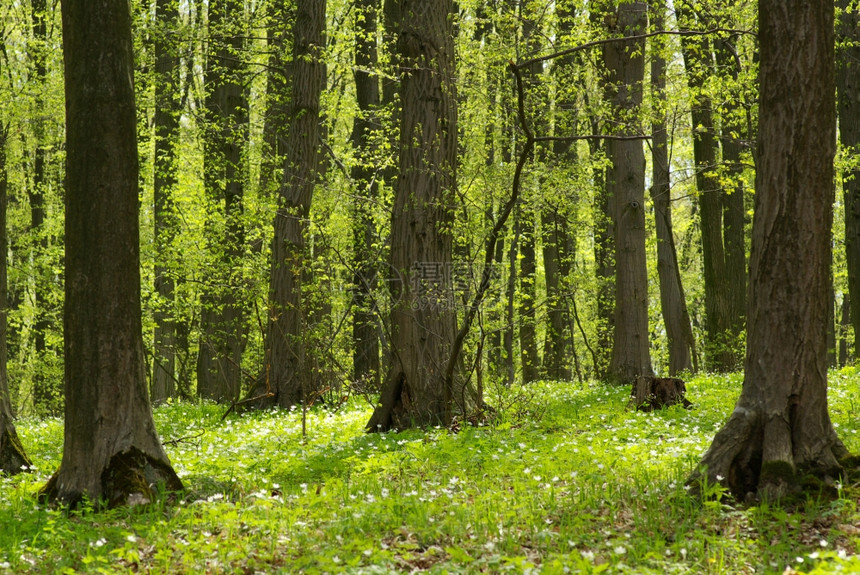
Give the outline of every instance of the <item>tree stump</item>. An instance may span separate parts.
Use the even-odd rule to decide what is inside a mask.
[[[685,398],[686,389],[684,381],[678,378],[664,378],[649,376],[636,376],[631,393],[631,403],[639,410],[648,412],[668,406],[680,404],[685,408],[689,409],[693,404]]]

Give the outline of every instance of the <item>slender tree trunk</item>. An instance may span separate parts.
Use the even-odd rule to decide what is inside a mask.
[[[838,26],[837,77],[839,130],[841,145],[847,157],[856,157],[860,150],[860,11],[855,4],[853,9],[849,12],[849,0],[837,0],[836,4],[841,11]],[[854,333],[854,357],[860,357],[860,166],[856,163],[842,173],[842,178],[845,212],[845,244],[849,290],[850,315]]]
[[[571,377],[570,361],[568,356],[571,340],[569,330],[570,320],[564,295],[570,272],[570,259],[576,250],[570,247],[574,240],[568,225],[566,209],[562,203],[546,201],[541,217],[543,256],[548,308],[543,359],[543,371],[547,378],[568,381]],[[557,83],[562,90],[556,103],[555,131],[557,136],[570,135],[576,119],[565,118],[561,110],[575,109],[575,105],[565,88],[564,78],[571,73],[573,61],[568,57],[556,62],[553,71]],[[577,163],[575,147],[568,142],[554,141],[550,165],[564,169]],[[558,34],[561,39],[569,36],[573,29],[574,10],[572,1],[558,2],[557,15],[559,22]],[[562,195],[576,201],[577,192],[571,189]]]
[[[215,272],[215,285],[209,285],[201,298],[202,307],[197,372],[197,387],[199,396],[223,402],[239,398],[242,382],[241,359],[244,342],[244,310],[238,293],[242,282],[239,262],[244,254],[244,228],[241,219],[243,208],[243,156],[247,135],[248,104],[245,97],[243,73],[238,55],[241,51],[244,39],[242,34],[243,4],[237,0],[214,0],[209,6],[209,50],[206,77],[208,87],[206,100],[207,134],[205,138],[204,183],[212,204],[223,206],[224,228],[219,234],[210,221],[210,248],[216,252],[218,268]]]
[[[650,193],[654,208],[655,225],[657,240],[657,267],[660,287],[661,309],[669,346],[669,373],[674,376],[680,372],[693,370],[695,359],[695,346],[690,319],[686,304],[674,242],[670,197],[671,191],[668,139],[666,124],[666,63],[662,43],[655,42],[651,57],[651,79],[653,95],[658,107],[658,119],[652,123],[652,139],[651,144],[653,177]],[[652,9],[654,30],[658,31],[664,28],[665,3],[659,1]]]
[[[707,369],[721,372],[735,370],[739,361],[735,354],[736,342],[731,330],[731,297],[729,289],[725,247],[723,237],[723,189],[720,182],[717,168],[718,146],[713,118],[711,97],[705,86],[706,79],[713,74],[711,43],[707,36],[682,38],[683,54],[692,101],[691,114],[693,130],[694,158],[696,169],[696,182],[702,242],[703,274],[705,293],[705,357]],[[680,18],[689,20],[691,9],[682,3],[675,6]]]
[[[173,195],[177,183],[176,152],[179,136],[179,44],[175,36],[179,25],[178,4],[177,0],[157,0],[156,7],[154,38],[155,66],[155,103],[154,122],[155,142],[154,177],[154,241],[156,250],[154,271],[155,289],[158,299],[153,319],[155,323],[151,393],[153,403],[161,402],[176,395],[175,375],[176,349],[175,282],[168,265],[172,252],[171,246],[178,231]]]
[[[568,248],[570,233],[565,219],[559,207],[548,206],[543,209],[541,221],[544,267],[547,295],[548,309],[543,360],[543,370],[547,378],[558,380],[569,380],[571,376],[568,354],[569,339],[567,329],[569,322],[566,311],[566,306],[562,299],[562,288],[568,278],[570,270]]]
[[[536,245],[534,211],[531,206],[521,205],[520,210],[520,227],[518,255],[520,288],[519,293],[519,327],[520,357],[523,383],[528,383],[539,379],[539,373],[540,361],[538,356],[536,330],[536,273],[537,269],[535,243]]]
[[[31,464],[18,437],[14,424],[11,398],[9,393],[7,364],[8,354],[7,340],[8,296],[8,251],[7,228],[8,177],[7,162],[7,149],[9,126],[5,124],[0,124],[0,472],[11,475],[27,470]],[[4,42],[0,38],[0,46]]]
[[[730,339],[736,348],[742,340],[746,324],[747,269],[745,228],[746,220],[745,186],[742,177],[743,170],[742,157],[743,146],[741,140],[750,136],[741,119],[745,113],[741,108],[742,96],[734,89],[725,100],[720,137],[722,150],[723,170],[729,182],[721,195],[725,262],[725,286],[728,303],[728,316],[725,321]],[[718,69],[728,73],[733,83],[737,85],[740,72],[740,64],[733,39],[718,39],[714,42]]]
[[[833,44],[834,4],[828,0],[786,3],[781,0],[759,0],[760,102],[755,206],[750,263],[750,290],[744,386],[736,408],[703,458],[701,468],[709,483],[720,482],[742,499],[755,491],[774,498],[800,489],[799,477],[806,472],[834,480],[843,472],[839,460],[848,453],[836,435],[828,414],[826,368],[827,296],[830,283],[832,210],[836,119]],[[698,484],[702,476],[696,473],[691,481]]]
[[[457,115],[454,77],[453,6],[451,0],[402,0],[398,57],[401,70],[401,119],[399,172],[392,219],[391,266],[401,279],[393,293],[395,302],[392,312],[392,365],[385,379],[381,399],[366,428],[371,431],[449,423],[452,417],[453,391],[444,384],[446,366],[455,328],[455,319],[450,300],[453,296],[450,274],[452,255],[451,226],[453,222],[457,144]]]
[[[266,197],[271,197],[276,194],[280,181],[283,162],[282,152],[285,147],[283,140],[286,129],[286,99],[289,93],[287,85],[287,67],[284,38],[287,32],[283,24],[287,20],[285,0],[274,0],[267,5],[267,47],[269,54],[266,75],[266,108],[263,121],[262,152],[259,186],[261,193]]]
[[[65,231],[65,416],[63,456],[60,467],[41,492],[50,500],[76,506],[84,497],[99,505],[130,505],[151,501],[155,484],[174,491],[182,487],[157,437],[148,396],[141,318],[140,287],[138,164],[130,6],[124,2],[97,4],[84,0],[63,0],[62,7],[65,77],[67,153]]]
[[[352,138],[358,161],[351,174],[357,186],[355,203],[353,211],[354,278],[353,321],[353,379],[369,384],[373,390],[379,389],[380,375],[380,361],[379,338],[377,333],[378,313],[374,293],[377,287],[378,266],[376,252],[373,246],[376,241],[376,228],[373,212],[379,199],[379,180],[381,176],[373,166],[374,151],[371,142],[372,131],[379,121],[380,111],[380,89],[376,71],[378,67],[377,42],[377,21],[379,6],[379,0],[359,0],[357,7],[355,50],[355,71],[356,97],[360,112],[354,120]]]
[[[616,272],[615,326],[609,375],[616,382],[630,383],[638,375],[652,375],[648,323],[648,303],[644,191],[645,183],[645,161],[642,141],[608,140],[607,155],[612,164],[607,183],[608,194],[613,205]],[[605,45],[604,56],[607,69],[607,98],[611,103],[615,114],[624,119],[626,126],[621,132],[625,135],[637,135],[637,117],[642,100],[644,73],[644,40],[630,40]],[[640,2],[618,4],[616,15],[617,29],[626,36],[642,35],[647,29],[647,4]]]
[[[596,303],[596,346],[594,371],[597,378],[608,379],[615,319],[615,243],[612,224],[614,216],[612,199],[609,194],[607,178],[608,170],[599,165],[593,169],[594,202],[592,210],[594,245],[595,277],[597,282]],[[589,13],[591,26],[596,30],[601,30],[607,18],[611,20],[614,16],[608,12],[604,2],[595,2],[595,7]],[[606,146],[602,140],[592,139],[589,143],[590,155],[595,158],[606,152]],[[598,116],[591,116],[590,121],[592,133],[598,134],[604,131]],[[599,81],[604,94],[608,89],[605,77],[601,74]]]
[[[539,181],[534,189],[530,190],[529,196],[524,197],[519,209],[519,242],[518,253],[520,289],[518,294],[520,355],[523,383],[528,383],[536,380],[540,377],[536,327],[537,271],[536,250],[536,214],[533,197],[539,193]],[[529,115],[535,119],[535,130],[539,133],[546,133],[549,124],[547,116],[538,111],[545,108],[547,101],[542,83],[543,67],[541,63],[525,69],[524,79],[529,93],[529,101],[533,109]],[[530,11],[525,1],[521,0],[518,7],[522,28],[522,44],[528,53],[536,53],[541,47],[540,23]],[[545,156],[545,150],[537,147],[534,157]]]
[[[35,313],[35,319],[33,327],[33,343],[36,360],[33,383],[33,400],[37,412],[57,413],[62,404],[62,399],[59,395],[59,391],[46,376],[43,369],[46,353],[46,333],[49,327],[47,315],[47,294],[48,284],[43,269],[48,245],[45,224],[46,155],[47,143],[45,139],[45,100],[47,70],[46,63],[48,44],[46,20],[48,16],[46,0],[33,0],[31,4],[32,10],[32,28],[34,43],[32,52],[33,70],[37,85],[35,89],[35,117],[33,123],[35,145],[33,171],[33,182],[28,194],[30,206],[30,232],[34,239],[32,259],[34,272],[33,283],[33,293]]]
[[[838,366],[843,367],[847,365],[850,358],[848,342],[848,334],[851,329],[850,306],[849,295],[843,292],[843,297],[840,309],[840,313],[838,347]]]

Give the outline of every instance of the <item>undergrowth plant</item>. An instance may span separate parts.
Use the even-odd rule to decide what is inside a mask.
[[[71,513],[37,504],[35,493],[61,461],[62,421],[58,419],[19,419],[18,431],[33,462],[32,472],[0,480],[0,573],[288,573],[510,572],[515,573],[802,573],[856,572],[860,566],[855,550],[860,533],[856,486],[838,484],[838,496],[811,494],[802,502],[769,501],[752,506],[738,504],[707,488],[694,498],[683,484],[735,404],[741,386],[740,375],[704,375],[687,381],[692,410],[674,407],[646,414],[628,409],[629,388],[549,382],[503,392],[497,417],[489,425],[368,435],[362,431],[370,413],[366,403],[349,403],[335,411],[317,407],[307,413],[307,434],[303,436],[301,411],[271,411],[223,417],[223,408],[209,403],[171,403],[155,409],[156,422],[170,459],[188,489],[145,506],[94,513],[85,506]],[[857,450],[858,373],[848,369],[831,374],[831,414],[849,449]]]

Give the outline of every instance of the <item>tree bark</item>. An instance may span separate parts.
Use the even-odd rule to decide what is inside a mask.
[[[33,45],[31,52],[34,74],[37,85],[35,89],[35,115],[33,123],[35,145],[33,169],[33,182],[28,194],[30,206],[30,233],[33,238],[33,290],[34,308],[33,342],[36,367],[33,377],[33,401],[37,412],[57,414],[62,408],[62,398],[57,387],[52,384],[43,367],[46,360],[46,333],[49,329],[47,288],[49,284],[44,271],[48,244],[45,226],[46,207],[45,203],[47,146],[45,131],[45,103],[48,39],[46,21],[48,17],[46,0],[33,0],[31,6]]]
[[[54,502],[76,505],[85,497],[98,505],[118,506],[150,501],[158,485],[174,491],[183,487],[161,446],[152,417],[146,381],[141,318],[138,183],[139,174],[133,72],[130,5],[124,2],[94,3],[87,0],[63,0],[62,5],[67,144],[65,254],[65,416],[63,457],[59,469],[43,488],[42,495]]]
[[[842,180],[845,211],[845,244],[849,290],[850,315],[854,333],[854,357],[860,357],[860,164],[855,160],[860,149],[860,11],[855,4],[853,9],[848,11],[850,0],[837,0],[836,4],[841,11],[838,24],[837,75],[839,130],[841,144],[846,157],[855,159],[850,167],[842,173]]]
[[[695,343],[680,274],[677,258],[672,225],[670,168],[666,114],[666,60],[662,43],[654,40],[651,61],[651,80],[654,99],[658,106],[658,119],[652,123],[652,139],[651,144],[653,177],[650,193],[654,208],[655,226],[657,241],[657,268],[660,288],[661,310],[668,342],[669,360],[669,374],[673,376],[683,371],[693,371],[695,362]],[[652,9],[654,31],[664,30],[665,2],[657,2]]]
[[[575,256],[575,239],[569,228],[567,211],[562,202],[546,201],[541,217],[543,256],[548,308],[542,369],[547,378],[559,380],[569,380],[571,376],[569,357],[571,344],[570,321],[565,293],[568,286],[571,258]],[[563,110],[576,109],[575,101],[566,85],[556,101],[555,131],[557,136],[571,135],[576,124],[576,117],[565,117]],[[565,169],[577,164],[576,149],[570,142],[554,141],[550,165]],[[565,38],[571,36],[575,15],[573,2],[565,1],[557,4],[558,38]],[[571,75],[573,62],[571,56],[556,61],[553,71],[557,83],[563,87],[565,77]],[[572,186],[562,195],[576,201],[577,193]]]
[[[613,206],[616,274],[615,320],[611,362],[609,370],[610,378],[618,383],[630,383],[637,375],[652,376],[648,323],[648,303],[644,190],[645,184],[645,161],[642,141],[608,140],[607,155],[612,164],[607,181],[607,191]],[[613,112],[625,125],[619,132],[624,135],[637,135],[639,122],[638,115],[643,96],[644,64],[644,39],[609,43],[603,48],[608,77],[606,81],[607,98],[611,103]],[[647,4],[640,2],[618,4],[616,15],[617,30],[626,37],[645,34],[647,19]]]
[[[735,410],[703,458],[700,470],[690,479],[698,486],[706,473],[709,483],[720,482],[742,499],[755,492],[769,496],[778,496],[798,490],[800,474],[834,478],[842,472],[839,460],[848,453],[836,435],[827,410],[827,299],[830,280],[833,188],[835,141],[834,4],[827,0],[786,3],[780,0],[759,0],[760,98],[756,191],[750,269],[749,316],[744,386]]]
[[[682,40],[683,55],[691,97],[691,111],[696,185],[700,220],[705,296],[705,365],[708,370],[726,372],[737,368],[740,359],[736,356],[736,334],[732,332],[731,311],[731,298],[723,233],[723,189],[719,178],[717,162],[719,149],[714,121],[711,96],[705,85],[706,79],[714,74],[711,43],[707,36],[684,36]],[[683,2],[675,6],[682,24],[690,22],[692,10]]]
[[[238,56],[245,40],[240,26],[244,17],[242,3],[237,0],[213,0],[209,6],[209,50],[206,74],[207,92],[205,109],[207,122],[204,150],[204,184],[211,204],[223,207],[224,227],[220,232],[210,220],[207,235],[217,263],[214,277],[201,298],[202,309],[197,370],[197,390],[199,396],[221,402],[237,400],[242,384],[241,360],[244,343],[244,310],[237,293],[241,284],[239,261],[244,253],[244,227],[241,220],[244,193],[243,154],[247,138],[248,106],[245,95],[243,72]]]
[[[451,423],[453,391],[444,384],[446,364],[453,339],[456,319],[452,309],[453,294],[450,273],[457,145],[457,114],[454,78],[453,6],[450,0],[404,0],[400,2],[401,14],[398,55],[401,72],[401,118],[399,170],[392,221],[391,266],[401,281],[393,287],[394,305],[392,311],[392,365],[386,377],[380,402],[367,425],[368,431],[384,431],[390,429]]]
[[[529,383],[539,379],[540,360],[538,356],[536,326],[536,300],[537,296],[536,281],[536,273],[537,269],[535,243],[536,245],[534,210],[531,206],[522,203],[519,210],[520,226],[518,255],[520,284],[519,295],[519,327],[520,357],[523,383]]]
[[[613,235],[613,206],[608,187],[608,169],[598,164],[593,170],[594,201],[592,209],[594,244],[595,275],[597,286],[595,301],[596,313],[596,347],[594,371],[597,378],[604,379],[609,378],[609,367],[612,355],[612,337],[615,321],[615,241]],[[615,17],[604,4],[609,0],[595,2],[594,8],[589,11],[590,24],[597,31],[602,30],[606,21]],[[605,141],[591,138],[588,142],[591,156],[595,158],[606,152]],[[590,119],[592,133],[597,134],[602,133],[605,129],[596,113]],[[607,79],[605,74],[601,74],[598,80],[605,96],[608,92]]]
[[[742,174],[744,169],[742,161],[743,139],[750,139],[749,130],[742,120],[746,112],[742,107],[743,97],[740,91],[740,61],[733,37],[723,38],[718,37],[714,44],[717,66],[722,73],[729,76],[729,83],[733,88],[723,100],[720,136],[722,152],[722,177],[728,181],[721,195],[722,204],[723,236],[725,263],[725,280],[728,304],[728,316],[726,320],[729,337],[736,347],[742,340],[746,324],[747,271],[746,234],[746,192]],[[730,15],[724,27],[733,28]],[[730,6],[725,6],[726,13],[730,13]]]
[[[291,79],[291,93],[287,115],[288,127],[284,159],[284,181],[279,191],[279,205],[275,216],[269,296],[270,306],[266,340],[267,362],[267,382],[275,403],[284,408],[305,402],[310,384],[310,373],[305,361],[305,343],[308,313],[302,302],[302,278],[309,272],[306,268],[305,240],[314,188],[319,178],[320,98],[325,79],[325,67],[323,59],[326,6],[325,0],[301,0],[297,2],[293,28],[293,55]]]
[[[156,5],[154,39],[155,67],[155,110],[154,115],[155,155],[153,168],[154,206],[153,213],[154,240],[156,253],[154,269],[155,289],[158,299],[153,316],[155,325],[151,390],[152,403],[162,402],[176,395],[175,375],[176,351],[175,282],[168,265],[172,252],[171,246],[178,231],[173,195],[177,181],[176,152],[179,136],[179,44],[175,37],[179,25],[178,2],[174,0],[157,0]]]
[[[375,299],[379,269],[376,252],[373,248],[376,238],[376,228],[373,211],[379,199],[379,180],[381,176],[373,166],[374,151],[371,141],[372,132],[379,121],[381,97],[378,78],[376,71],[378,67],[377,40],[378,0],[359,0],[356,7],[357,12],[355,39],[355,73],[356,95],[359,113],[354,120],[352,138],[358,161],[351,174],[357,186],[355,203],[353,211],[354,278],[353,315],[353,379],[368,384],[374,391],[380,387],[380,353],[377,329],[379,312]]]
[[[31,464],[19,439],[14,425],[12,405],[9,391],[7,363],[8,355],[7,336],[8,300],[8,251],[7,228],[8,178],[7,159],[7,148],[9,129],[8,124],[0,124],[0,472],[8,474],[16,474],[26,470]],[[5,49],[0,39],[0,46]]]

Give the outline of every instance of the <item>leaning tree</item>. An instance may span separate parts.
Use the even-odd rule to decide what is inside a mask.
[[[147,391],[141,319],[140,286],[138,163],[131,26],[129,2],[92,2],[88,0],[62,0],[62,13],[66,108],[65,291],[64,326],[65,375],[65,408],[64,449],[60,467],[41,491],[48,500],[76,506],[84,498],[114,506],[150,501],[155,486],[179,490],[182,486],[163,449],[156,432]]]
[[[799,489],[801,476],[835,477],[843,471],[840,462],[848,453],[836,435],[827,410],[827,331],[831,257],[831,236],[835,141],[834,3],[829,0],[759,0],[760,102],[755,206],[751,249],[747,347],[743,391],[731,416],[712,444],[691,480],[697,486],[706,477],[709,483],[718,481],[742,499],[752,494],[779,495]]]

